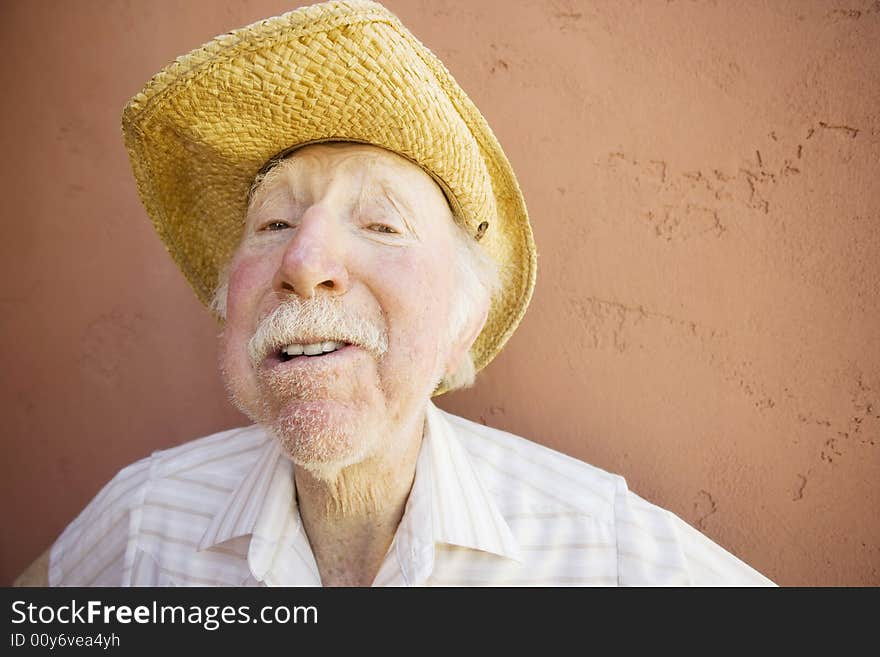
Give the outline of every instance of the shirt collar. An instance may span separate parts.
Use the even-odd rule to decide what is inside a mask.
[[[433,570],[435,545],[444,544],[477,550],[522,562],[520,547],[474,467],[471,459],[444,413],[431,402],[427,404],[424,436],[417,463],[415,478],[402,519],[389,552],[376,578],[376,583],[398,583],[412,585],[424,582]],[[272,585],[320,585],[320,576],[295,502],[295,486],[292,465],[276,439],[270,436],[253,466],[211,521],[199,545],[200,551],[236,537],[251,534],[248,562],[254,578]]]
[[[214,516],[203,535],[198,547],[200,551],[234,538],[252,533],[256,521],[262,509],[276,470],[288,461],[283,455],[279,442],[267,432],[267,438],[254,464],[228,498],[226,502]]]
[[[320,585],[320,576],[296,505],[295,486],[292,463],[285,455],[279,441],[270,435],[254,464],[211,521],[199,544],[200,551],[240,536],[251,535],[248,553],[248,564],[253,577],[270,585],[286,586],[299,585]]]
[[[430,403],[427,410],[426,437],[422,449],[431,465],[432,485],[431,493],[434,541],[478,550],[521,561],[522,557],[519,546],[491,495],[480,478],[469,455],[443,411]]]

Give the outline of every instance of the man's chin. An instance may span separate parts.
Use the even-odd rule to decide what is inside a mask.
[[[381,432],[365,416],[364,410],[342,402],[326,400],[300,401],[289,403],[266,425],[280,442],[286,453],[293,462],[323,480],[334,479],[342,469],[360,462],[366,458],[373,447],[369,442]]]

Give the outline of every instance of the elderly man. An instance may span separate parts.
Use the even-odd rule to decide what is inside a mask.
[[[232,400],[255,424],[217,434],[148,457],[122,470],[96,497],[22,580],[53,585],[545,585],[768,584],[768,580],[673,515],[635,496],[620,478],[515,436],[444,413],[432,404],[431,396],[468,385],[505,343],[523,316],[534,285],[536,256],[526,209],[510,165],[484,119],[438,60],[384,8],[368,1],[317,4],[220,36],[161,71],[125,109],[123,127],[141,197],[162,239],[200,297],[222,321],[219,364]]]

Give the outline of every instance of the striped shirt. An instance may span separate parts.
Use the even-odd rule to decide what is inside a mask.
[[[674,515],[629,492],[624,479],[520,437],[451,415],[429,404],[413,485],[397,532],[374,581],[375,586],[411,586],[768,585],[773,583]],[[122,470],[63,532],[50,551],[49,582],[51,586],[321,586],[320,575],[297,508],[292,466],[275,439],[258,425],[215,434],[153,455]]]

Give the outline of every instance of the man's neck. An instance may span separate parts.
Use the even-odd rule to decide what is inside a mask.
[[[401,447],[380,458],[371,458],[343,469],[333,478],[318,477],[301,467],[294,467],[299,510],[324,586],[368,586],[372,584],[390,546],[403,515],[414,478],[424,425],[424,417],[400,433],[395,443]]]

